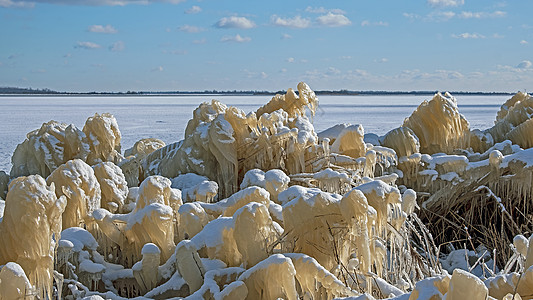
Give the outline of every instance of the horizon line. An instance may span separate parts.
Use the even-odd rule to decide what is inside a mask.
[[[217,89],[198,91],[133,91],[129,90],[125,92],[121,91],[117,92],[103,91],[79,92],[75,92],[57,91],[46,88],[40,89],[13,87],[0,87],[0,95],[4,96],[17,95],[128,95],[132,96],[136,95],[140,96],[157,95],[206,95],[210,94],[215,95],[266,95],[285,94],[287,90],[270,91],[266,90],[215,90]],[[335,90],[315,90],[314,93],[318,95],[383,95],[387,94],[394,95],[398,95],[402,94],[407,95],[432,95],[439,92],[443,93],[447,92],[451,94],[466,95],[495,95],[499,94],[501,95],[514,94],[523,90],[514,92],[502,91],[456,91],[434,90],[412,90],[408,91],[396,90],[359,90],[337,89]],[[523,91],[528,92],[525,88]],[[297,93],[299,91],[293,90]]]

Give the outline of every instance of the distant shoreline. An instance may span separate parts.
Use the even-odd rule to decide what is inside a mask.
[[[73,93],[67,92],[59,92],[46,89],[40,90],[20,88],[4,88],[0,87],[0,97],[35,96],[49,97],[66,96],[139,96],[139,97],[146,96],[224,96],[228,95],[235,96],[259,96],[264,95],[271,96],[277,94],[285,94],[287,91],[278,91],[274,92],[270,91],[218,91],[214,90],[208,91],[179,91],[157,92],[148,91],[130,92],[77,92]],[[411,95],[432,96],[439,91],[361,91],[339,90],[334,91],[326,90],[315,91],[315,95],[344,96],[368,96],[407,95]],[[517,92],[475,92],[451,91],[451,95],[512,95]]]

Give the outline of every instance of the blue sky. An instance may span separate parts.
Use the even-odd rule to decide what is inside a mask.
[[[533,0],[500,1],[482,0],[425,0],[411,1],[389,0],[278,1],[176,0],[0,0],[0,86],[47,88],[63,91],[108,91],[147,90],[158,91],[181,90],[278,90],[294,87],[300,81],[306,81],[313,89],[501,91],[533,90]]]

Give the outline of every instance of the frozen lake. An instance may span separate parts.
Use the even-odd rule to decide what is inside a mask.
[[[168,144],[182,139],[185,128],[195,108],[202,102],[216,99],[229,106],[236,106],[247,113],[255,110],[269,101],[271,96],[237,96],[202,95],[198,96],[54,96],[28,96],[0,97],[0,169],[9,172],[11,168],[10,158],[17,144],[24,141],[26,133],[38,128],[44,123],[53,120],[76,125],[81,130],[87,118],[95,113],[112,113],[117,120],[122,136],[122,150],[129,148],[139,139],[151,137],[158,138]],[[313,122],[317,133],[338,123],[362,124],[366,133],[372,132],[381,135],[401,125],[405,117],[409,116],[423,100],[430,100],[430,96],[395,95],[391,96],[319,96],[319,107]],[[456,96],[460,111],[470,123],[471,128],[485,129],[492,126],[498,109],[510,96],[489,96]]]

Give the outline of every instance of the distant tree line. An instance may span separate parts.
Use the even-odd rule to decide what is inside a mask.
[[[0,94],[59,94],[59,92],[48,89],[47,88],[43,89],[24,88],[12,87],[0,87]]]
[[[223,91],[215,90],[193,91],[138,91],[116,92],[59,92],[47,88],[41,89],[10,87],[0,87],[0,94],[21,94],[19,95],[29,94],[48,95],[46,94],[56,95],[205,95],[209,94],[226,95],[264,95],[285,94],[286,90],[280,90],[275,92],[269,91],[245,90],[233,90]],[[439,91],[357,91],[342,89],[340,90],[321,90],[315,91],[315,94],[320,95],[433,95]],[[451,95],[509,95],[515,93],[503,92],[475,92],[453,91]]]

